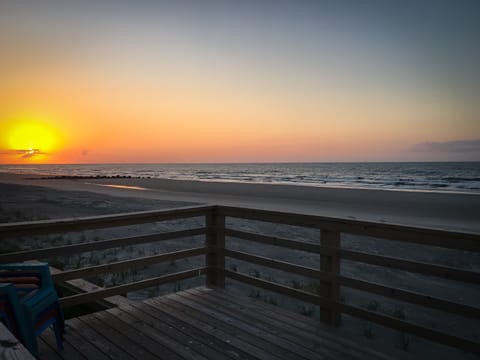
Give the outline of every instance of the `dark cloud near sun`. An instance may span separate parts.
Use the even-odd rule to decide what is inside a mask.
[[[38,155],[45,155],[48,153],[43,152],[39,149],[11,149],[9,150],[1,150],[0,153],[2,155],[8,155],[17,156],[23,158],[31,158]]]
[[[410,150],[417,152],[434,152],[457,153],[478,153],[480,156],[480,139],[476,139],[474,140],[462,140],[456,141],[434,142],[426,142],[417,144]]]

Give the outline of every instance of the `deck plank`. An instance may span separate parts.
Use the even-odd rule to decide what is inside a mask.
[[[71,319],[66,322],[66,330],[65,339],[72,347],[74,349],[88,359],[109,360],[108,356],[99,350],[96,346],[91,343],[86,339],[80,335],[78,329],[71,326],[75,319]],[[64,359],[69,359],[68,355],[66,351],[64,351],[63,354]]]
[[[57,354],[57,353],[53,347],[42,338],[38,338],[37,340],[37,344],[39,353],[38,357],[42,360],[60,360],[62,359],[61,355]]]
[[[110,359],[127,360],[131,360],[134,358],[129,355],[116,347],[111,341],[102,335],[102,328],[94,329],[83,322],[79,318],[69,319],[69,325],[79,334],[87,341],[98,349]]]
[[[186,322],[190,325],[215,337],[226,344],[233,347],[236,350],[240,350],[245,352],[250,356],[257,359],[266,359],[264,360],[274,359],[274,357],[269,353],[260,348],[254,346],[237,336],[237,333],[225,331],[225,329],[218,326],[204,317],[200,317],[196,314],[189,311],[184,307],[174,306],[172,300],[168,304],[162,303],[158,297],[145,302],[146,304],[172,314],[174,316]]]
[[[106,321],[120,331],[128,335],[130,339],[154,354],[161,357],[162,359],[171,360],[178,360],[182,359],[179,355],[174,352],[160,343],[138,330],[141,325],[127,322],[123,316],[124,312],[117,308],[113,309],[110,309],[104,312],[98,313],[98,316],[102,316],[102,320]]]
[[[323,347],[334,348],[347,353],[355,359],[382,359],[386,360],[399,359],[408,359],[415,358],[411,355],[396,349],[378,349],[366,340],[360,339],[353,339],[340,333],[336,328],[323,324],[316,320],[301,314],[297,314],[291,311],[275,306],[270,305],[258,300],[247,297],[238,297],[219,289],[214,290],[204,287],[198,287],[190,291],[199,292],[210,298],[213,298],[225,304],[234,304],[234,306],[241,308],[247,308],[253,315],[266,317],[280,328],[292,328],[300,332],[299,337],[306,337],[314,341],[321,342]]]
[[[265,345],[270,349],[274,348],[278,348],[276,351],[286,358],[291,359],[318,359],[323,360],[327,356],[316,353],[287,339],[282,339],[277,334],[283,331],[271,329],[267,329],[261,326],[254,320],[251,322],[246,320],[245,314],[241,312],[240,316],[235,316],[234,312],[230,311],[221,311],[222,306],[212,307],[200,301],[200,299],[188,293],[181,292],[176,299],[183,304],[196,309],[214,318],[236,327],[250,334],[254,335],[257,341],[265,342]]]
[[[149,313],[133,307],[130,308],[122,306],[123,310],[127,310],[129,314],[136,318],[141,320],[165,336],[170,338],[179,345],[176,346],[188,350],[188,354],[183,354],[188,357],[203,359],[211,359],[218,358],[218,353],[207,345],[191,337],[187,333],[183,333],[172,326],[166,324],[153,317]]]
[[[340,360],[355,359],[354,355],[349,353],[341,346],[333,347],[326,341],[319,337],[303,331],[298,330],[287,323],[278,321],[271,316],[267,316],[259,311],[255,312],[243,306],[239,303],[235,303],[232,301],[228,301],[210,296],[205,293],[192,290],[181,294],[182,296],[191,295],[192,300],[205,306],[222,312],[230,315],[240,321],[244,321],[277,337],[283,341],[286,346],[290,346],[292,350],[299,347],[303,350],[309,350],[304,355],[304,351],[298,353],[309,358],[313,358],[321,356],[330,357],[334,354],[336,359]]]
[[[237,340],[242,342],[244,348],[247,346],[251,347],[251,354],[256,357],[262,359],[282,359],[282,349],[268,343],[260,341],[256,336],[256,334],[252,334],[221,319],[218,319],[196,308],[188,306],[188,304],[182,303],[181,299],[176,298],[179,295],[168,295],[154,301],[162,302],[171,308],[177,309],[182,312],[184,316],[195,318],[201,322],[208,323],[213,326],[214,329],[220,331],[228,337],[226,341],[232,343]],[[292,359],[297,360],[302,359],[294,354]]]
[[[171,312],[162,311],[159,307],[153,307],[143,303],[134,303],[131,305],[151,315],[156,321],[160,321],[184,332],[196,340],[201,342],[213,348],[223,356],[219,358],[225,359],[227,358],[238,360],[250,360],[255,359],[239,349],[235,349],[231,346],[208,333],[204,332],[184,321],[172,316]]]
[[[50,330],[44,331],[40,337],[44,342],[48,344],[51,350],[48,350],[57,354],[58,358],[62,359],[64,357],[70,360],[86,360],[87,358],[80,353],[76,348],[71,345],[68,338],[64,338],[64,348],[65,349],[61,350],[57,348],[56,339],[53,330],[49,329]],[[47,359],[46,355],[41,354],[40,359],[42,360]]]
[[[79,319],[83,322],[96,329],[101,329],[102,335],[107,338],[120,349],[131,356],[136,359],[151,360],[157,359],[159,358],[145,349],[145,348],[138,345],[130,339],[132,338],[126,334],[134,332],[134,329],[130,329],[123,334],[119,332],[109,325],[109,323],[102,321],[94,313],[87,316],[83,316]]]
[[[187,345],[189,344],[184,344],[171,337],[143,320],[136,317],[137,313],[130,308],[122,306],[118,310],[123,312],[120,316],[122,320],[136,324],[135,329],[150,337],[160,343],[167,348],[181,356],[182,358],[191,359],[207,360],[209,359],[196,352]]]
[[[75,360],[86,359],[151,360],[155,359],[178,360],[186,359],[199,360],[272,360],[277,359],[300,360],[318,359],[359,360],[389,360],[408,357],[385,353],[346,338],[335,329],[321,324],[316,320],[249,298],[236,296],[221,290],[201,287],[138,302],[122,303],[118,307],[67,320],[67,330],[64,350],[57,350],[53,331],[49,330],[42,334],[39,343],[41,353],[40,360],[58,360],[62,359]]]
[[[207,341],[190,336],[190,327],[184,332],[174,326],[170,325],[164,321],[163,316],[159,318],[155,317],[151,308],[147,306],[142,306],[142,304],[133,305],[135,311],[130,312],[132,315],[143,320],[151,326],[167,334],[183,345],[192,349],[208,359],[214,360],[215,359],[224,359],[225,355],[218,351]],[[180,327],[185,329],[185,325]]]
[[[23,345],[9,330],[0,320],[0,358],[3,360],[20,360],[24,359],[33,360],[34,358],[30,353]]]
[[[228,308],[230,312],[235,310],[248,318],[253,318],[260,322],[268,324],[274,329],[281,329],[278,336],[290,336],[298,342],[307,347],[330,356],[334,353],[336,358],[341,359],[359,359],[361,355],[364,351],[352,346],[352,344],[346,341],[342,341],[336,337],[332,337],[331,334],[325,334],[322,328],[324,326],[316,321],[311,325],[312,319],[299,314],[293,319],[280,314],[279,308],[272,308],[272,306],[256,300],[245,298],[237,299],[233,296],[222,296],[221,291],[205,291],[202,289],[194,289],[195,293],[200,293],[205,299],[203,300]],[[390,359],[390,357],[384,357],[380,354],[379,359]],[[374,354],[367,351],[371,359]]]

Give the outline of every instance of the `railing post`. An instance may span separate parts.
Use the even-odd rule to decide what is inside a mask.
[[[207,234],[206,239],[207,254],[206,261],[207,270],[206,285],[210,287],[211,286],[219,287],[223,288],[225,285],[225,275],[223,270],[225,269],[225,258],[224,254],[225,242],[225,216],[221,208],[217,206],[207,214],[206,219]]]
[[[340,258],[336,252],[333,252],[328,255],[320,254],[320,270],[340,275]],[[327,281],[320,281],[320,296],[324,297],[337,302],[340,300],[340,287],[338,283],[334,283]],[[334,249],[337,249],[341,247],[340,232],[337,232],[325,230],[321,230],[320,237],[320,242],[322,247],[326,247]],[[340,326],[341,315],[338,311],[334,311],[329,309],[321,308],[320,311],[320,320],[330,325],[336,326]]]

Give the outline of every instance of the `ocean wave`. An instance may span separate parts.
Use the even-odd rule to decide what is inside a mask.
[[[246,164],[123,164],[63,165],[0,165],[0,172],[31,174],[53,177],[58,176],[67,178],[72,177],[147,178],[156,178],[182,180],[274,184],[284,184],[308,186],[352,187],[376,189],[427,190],[455,191],[480,193],[480,162],[475,162],[471,163],[312,163]]]

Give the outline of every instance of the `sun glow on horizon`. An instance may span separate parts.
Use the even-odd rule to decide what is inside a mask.
[[[12,162],[44,162],[53,153],[61,149],[61,137],[59,132],[48,119],[41,118],[40,116],[27,115],[23,115],[11,117],[2,127],[0,143],[1,153]]]

